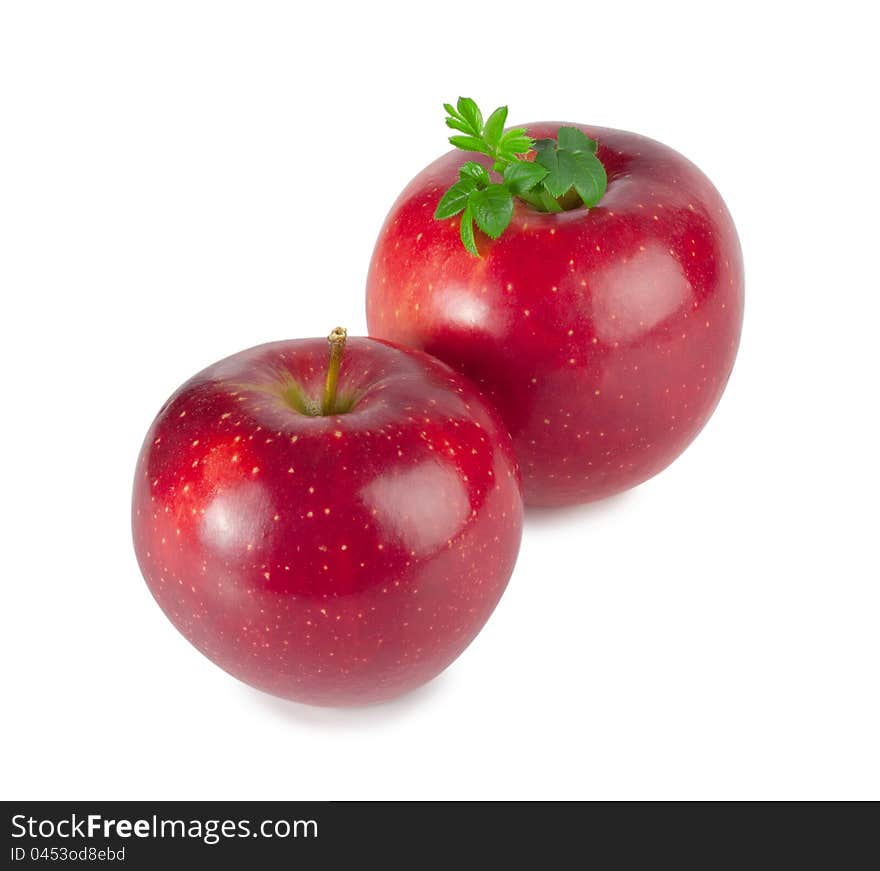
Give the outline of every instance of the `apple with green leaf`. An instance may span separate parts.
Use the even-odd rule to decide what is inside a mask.
[[[486,121],[473,101],[464,97],[447,109],[447,125],[457,131],[449,140],[457,149],[435,160],[406,187],[392,207],[377,240],[368,275],[366,300],[369,334],[418,348],[441,358],[474,380],[498,408],[514,440],[527,503],[557,506],[595,500],[639,484],[663,469],[685,449],[712,415],[730,375],[739,343],[743,312],[742,254],[733,221],[718,191],[697,167],[668,146],[637,134],[599,127],[543,122],[506,130],[507,107],[498,108]]]

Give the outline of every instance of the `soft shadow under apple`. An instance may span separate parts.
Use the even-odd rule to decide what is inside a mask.
[[[524,524],[526,528],[542,529],[592,520],[632,507],[631,501],[637,498],[636,493],[631,489],[604,499],[579,505],[554,507],[534,506],[527,507],[525,514]]]
[[[275,716],[300,725],[343,731],[350,730],[362,731],[366,728],[386,726],[389,722],[410,716],[446,692],[450,683],[446,671],[426,684],[398,698],[375,704],[351,707],[322,707],[303,704],[283,699],[243,685],[243,689],[254,704]]]

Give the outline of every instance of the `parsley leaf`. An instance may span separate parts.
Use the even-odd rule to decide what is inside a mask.
[[[536,161],[549,170],[542,183],[549,194],[558,199],[562,197],[573,187],[587,208],[596,205],[604,194],[607,184],[607,177],[604,167],[596,154],[598,143],[576,128],[562,127],[557,132],[557,141],[546,139],[535,142]]]
[[[520,128],[515,128],[504,133],[499,140],[497,148],[498,155],[503,159],[510,160],[514,159],[517,155],[527,153],[533,146],[534,140],[528,136],[525,130]]]
[[[477,105],[472,99],[464,97],[459,97],[457,104],[458,115],[469,125],[476,136],[480,136],[483,130],[483,122],[482,115]]]
[[[503,184],[492,184],[482,190],[474,190],[469,197],[469,203],[478,227],[492,239],[497,239],[510,223],[513,213],[514,206],[512,194]]]
[[[437,205],[434,215],[435,220],[441,220],[452,217],[466,208],[470,194],[476,190],[477,184],[473,179],[463,178],[447,190]]]
[[[470,178],[478,184],[489,185],[491,181],[488,171],[480,164],[473,161],[468,161],[460,167],[459,172],[460,179],[465,179]]]
[[[566,127],[560,127],[557,133],[557,144],[559,149],[572,152],[587,151],[596,153],[598,143],[588,137],[580,130],[576,128]]]
[[[570,152],[560,151],[553,147],[540,150],[536,157],[536,162],[547,169],[547,174],[543,180],[543,185],[553,197],[560,197],[572,186],[574,179],[574,157]]]
[[[529,190],[542,181],[547,174],[548,170],[538,163],[516,160],[508,165],[503,171],[504,182],[513,195],[519,195]]]
[[[501,138],[508,111],[507,106],[502,106],[495,110],[486,121],[483,133],[483,137],[486,143],[495,149]]]
[[[575,162],[575,171],[573,184],[577,193],[587,207],[595,206],[603,196],[607,186],[607,176],[604,166],[595,154],[591,152],[578,152],[573,155]]]
[[[491,159],[491,171],[500,175],[502,180],[497,181],[483,164],[475,160],[466,161],[459,169],[459,179],[443,194],[435,210],[435,218],[440,221],[460,214],[460,235],[463,246],[473,255],[480,256],[476,244],[474,224],[491,239],[497,239],[512,222],[515,197],[539,211],[557,212],[574,207],[578,197],[588,208],[599,203],[607,187],[607,177],[603,164],[597,155],[598,143],[576,127],[559,127],[555,139],[533,140],[524,128],[503,129],[509,112],[506,106],[499,107],[484,121],[480,109],[472,99],[461,96],[454,107],[446,102],[446,125],[460,134],[449,137],[449,142],[458,149],[484,155]],[[534,161],[520,159],[533,150],[535,154]]]
[[[446,120],[447,126],[457,129],[469,135],[479,137],[482,131],[480,126],[474,125],[471,120],[447,103],[444,106],[448,116]],[[460,106],[463,98],[458,101]]]
[[[473,225],[473,216],[470,203],[465,208],[461,218],[460,227],[460,237],[463,244],[467,251],[476,256],[480,257],[475,241]]]
[[[472,136],[453,136],[449,138],[449,142],[459,149],[470,151],[475,151],[490,155],[492,154],[492,149],[482,139]]]

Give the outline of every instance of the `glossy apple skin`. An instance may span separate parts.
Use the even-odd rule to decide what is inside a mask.
[[[448,666],[478,633],[503,593],[516,560],[522,525],[521,485],[511,442],[498,417],[470,382],[442,363],[422,353],[363,337],[348,341],[339,378],[340,395],[356,398],[350,412],[329,416],[309,416],[294,410],[281,394],[294,378],[310,396],[321,397],[328,354],[326,338],[267,344],[227,358],[190,379],[166,402],[149,430],[138,461],[133,494],[133,538],[138,561],[151,592],[172,623],[208,658],[249,685],[286,698],[318,705],[362,704],[388,699],[423,684]]]
[[[739,342],[743,312],[743,271],[741,249],[732,219],[715,187],[691,162],[661,143],[630,133],[603,128],[576,125],[599,143],[598,152],[610,179],[600,206],[547,215],[517,201],[511,227],[495,242],[478,233],[481,260],[465,252],[458,238],[458,219],[436,222],[432,214],[441,195],[456,179],[463,152],[451,152],[431,164],[406,187],[389,213],[374,250],[366,285],[369,334],[428,351],[471,377],[494,402],[512,434],[522,473],[527,504],[562,505],[599,499],[641,483],[663,469],[683,451],[710,417],[728,380]],[[535,138],[553,138],[560,122],[526,125]]]

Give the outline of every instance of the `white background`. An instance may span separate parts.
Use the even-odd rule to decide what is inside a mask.
[[[876,45],[866,3],[752,3],[492,4],[7,2],[0,7],[0,289],[2,301],[3,798],[880,798],[877,329],[880,312]],[[684,152],[715,180],[738,223],[747,267],[746,321],[739,360],[718,412],[688,453],[660,476],[629,494],[581,509],[530,513],[517,569],[498,611],[471,648],[439,680],[397,702],[362,710],[317,710],[277,700],[240,685],[195,652],[160,613],[139,574],[129,538],[130,487],[140,442],[159,405],[181,381],[217,358],[267,340],[324,334],[339,322],[364,333],[363,290],[367,261],[383,217],[405,182],[445,148],[442,102],[470,94],[488,110],[506,101],[512,122],[550,118],[642,131]]]

